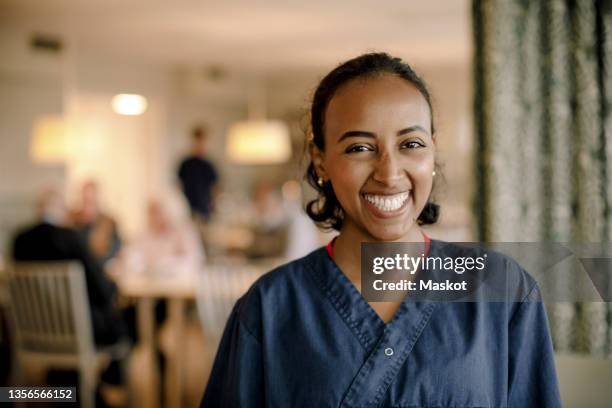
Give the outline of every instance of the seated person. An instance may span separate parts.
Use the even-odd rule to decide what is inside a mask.
[[[204,258],[204,254],[201,242],[194,227],[186,215],[182,218],[178,208],[173,209],[170,201],[162,201],[158,199],[151,199],[148,205],[147,212],[148,227],[146,231],[127,247],[122,256],[122,261],[126,263],[126,269],[135,272],[140,272],[159,275],[172,275],[176,276],[184,274],[197,273],[201,268]]]
[[[73,210],[70,215],[70,221],[85,241],[89,251],[98,262],[103,265],[117,255],[121,246],[121,241],[116,223],[112,217],[101,210],[99,202],[99,188],[97,182],[90,180],[84,183],[81,188],[81,198],[80,207]]]
[[[267,183],[261,183],[256,186],[253,196],[253,201],[252,228],[254,236],[253,242],[246,251],[248,257],[253,258],[280,257],[285,254],[287,241],[287,236],[289,221],[288,216],[281,197],[279,193],[274,187]]]
[[[16,261],[34,261],[75,260],[80,262],[83,266],[92,316],[92,323],[95,342],[99,345],[112,344],[128,333],[119,311],[115,307],[115,301],[117,290],[115,284],[106,277],[100,264],[95,261],[77,232],[64,226],[66,219],[66,208],[60,192],[54,189],[49,189],[42,193],[38,201],[38,210],[39,218],[35,224],[18,233],[13,243],[13,256]]]
[[[201,270],[204,259],[204,253],[202,244],[197,232],[186,211],[182,211],[180,204],[170,195],[163,200],[159,199],[150,199],[147,209],[147,230],[123,248],[118,260],[113,266],[113,274],[145,274],[151,276],[178,278],[188,274],[195,274]],[[167,308],[167,303],[165,299],[159,299],[155,306],[155,321],[158,326],[166,320]],[[163,354],[158,349],[157,358],[163,380],[165,361]]]

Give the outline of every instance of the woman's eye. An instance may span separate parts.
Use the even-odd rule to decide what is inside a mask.
[[[346,153],[354,153],[371,151],[375,150],[370,146],[366,145],[365,145],[351,145],[346,149]]]
[[[423,144],[419,142],[415,141],[410,141],[403,143],[401,146],[401,148],[415,149],[421,147],[423,147]]]

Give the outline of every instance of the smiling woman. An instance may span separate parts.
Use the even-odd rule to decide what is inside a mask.
[[[313,163],[318,179],[331,184],[330,190],[335,194],[345,215],[342,224],[343,239],[355,241],[378,239],[383,241],[414,240],[420,237],[416,221],[425,205],[431,192],[434,162],[434,140],[430,128],[431,116],[427,101],[413,85],[402,78],[389,74],[380,74],[374,78],[360,79],[338,90],[328,105],[324,127],[325,149],[312,146]]]
[[[236,304],[225,329],[202,404],[208,407],[560,407],[551,341],[537,283],[513,261],[499,254],[488,253],[485,274],[508,283],[507,292],[513,294],[513,302],[428,302],[411,300],[410,295],[400,302],[369,302],[361,295],[361,243],[411,242],[416,255],[454,259],[477,258],[477,250],[427,238],[419,226],[436,222],[440,208],[431,201],[435,163],[435,137],[430,96],[424,83],[405,62],[385,54],[364,54],[335,68],[318,85],[311,108],[310,164],[306,176],[320,196],[306,207],[310,217],[322,227],[337,229],[341,234],[327,246],[262,276]],[[425,290],[436,290],[431,283]]]
[[[379,166],[372,184],[380,184],[375,190],[385,190],[381,185],[388,181],[380,178],[390,177],[394,178],[395,174],[385,174],[395,162],[387,159],[403,158],[403,162],[420,158],[424,166],[434,166],[434,126],[431,99],[425,84],[408,65],[397,59],[374,54],[367,58],[358,58],[343,64],[322,80],[314,96],[311,112],[311,154],[313,159],[307,171],[307,180],[322,195],[321,199],[309,203],[307,210],[310,217],[322,227],[341,230],[345,213],[337,198],[335,189],[329,181],[324,162],[336,164],[335,159],[355,155],[351,160],[339,161],[332,171],[353,163],[363,169],[367,166]],[[413,198],[414,194],[404,191],[404,196],[388,197],[396,194],[387,188],[387,194],[362,195],[373,205],[373,211],[388,204],[390,198],[401,198],[403,204],[407,204],[406,198]],[[429,200],[416,219],[421,224],[431,224],[437,222],[439,207]],[[366,124],[379,127],[370,129],[358,127]],[[330,146],[330,154],[324,155],[326,145]],[[362,104],[364,96],[373,103]],[[426,170],[429,180],[434,168]],[[393,153],[407,149],[413,151],[404,151],[398,156]],[[378,216],[385,217],[385,213],[377,212]],[[417,209],[413,206],[412,213]]]

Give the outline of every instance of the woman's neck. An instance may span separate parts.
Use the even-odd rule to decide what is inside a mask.
[[[420,243],[417,249],[413,249],[414,254],[409,254],[409,256],[417,256],[425,252],[425,239],[422,231],[416,223],[405,236],[393,241],[384,241],[377,239],[366,232],[361,230],[355,225],[351,223],[346,223],[343,227],[339,235],[334,241],[333,248],[334,260],[341,270],[360,291],[361,289],[361,242],[405,242]]]

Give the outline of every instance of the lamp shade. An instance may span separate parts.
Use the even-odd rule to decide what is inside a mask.
[[[69,142],[68,127],[65,120],[59,116],[48,115],[37,118],[34,123],[32,133],[30,145],[30,157],[34,162],[43,163],[61,163],[67,161],[69,154]]]
[[[231,161],[242,164],[273,164],[286,162],[291,156],[291,146],[288,126],[280,121],[245,121],[236,123],[230,127],[226,147],[226,152]]]

